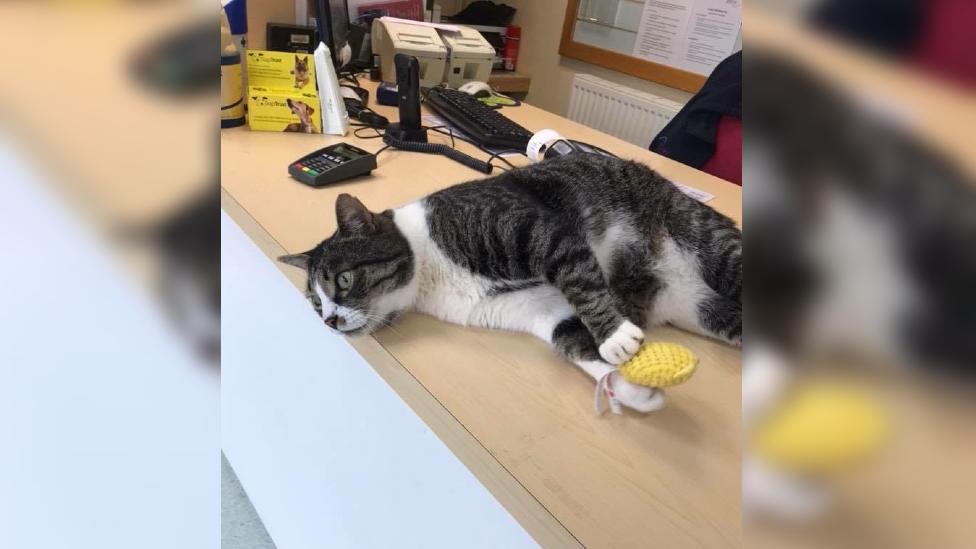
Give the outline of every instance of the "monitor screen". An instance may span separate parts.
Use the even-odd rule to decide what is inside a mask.
[[[347,43],[349,25],[348,4],[347,0],[317,0],[315,4],[318,29],[322,39],[331,51],[334,64],[339,68],[340,52]]]
[[[349,28],[349,24],[348,5],[347,0],[328,0],[331,19],[332,43],[337,50],[346,44]]]

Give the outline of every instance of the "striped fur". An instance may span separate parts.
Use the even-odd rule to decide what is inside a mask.
[[[548,341],[554,349],[596,378],[634,354],[643,340],[643,327],[667,322],[738,345],[741,337],[741,233],[729,219],[683,194],[672,184],[642,164],[599,156],[576,155],[517,169],[495,177],[454,186],[397,209],[375,214],[347,194],[337,201],[338,232],[313,250],[281,259],[307,269],[312,297],[324,315],[342,314],[344,321],[338,329],[349,334],[371,331],[407,309],[422,312],[453,323],[527,332]],[[628,384],[617,376],[613,379],[625,405],[644,412],[659,408],[663,401],[660,393]],[[336,276],[350,272],[355,283],[346,290],[337,289]]]

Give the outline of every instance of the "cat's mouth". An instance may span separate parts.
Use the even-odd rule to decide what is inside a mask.
[[[384,326],[389,326],[399,317],[399,313],[390,313],[381,320],[378,319],[373,321],[367,320],[356,326],[349,326],[348,324],[340,328],[335,330],[345,336],[356,336],[371,333]]]
[[[343,335],[349,336],[353,336],[362,335],[369,332],[369,327],[370,328],[368,324],[364,324],[354,328],[339,329],[338,331]]]
[[[348,320],[343,319],[343,321],[338,323],[338,326],[331,328],[340,334],[350,336],[359,335],[370,331],[370,322],[366,321],[361,321],[352,325]]]
[[[369,315],[358,313],[354,313],[351,318],[347,317],[343,317],[337,318],[335,324],[326,322],[326,326],[335,333],[347,336],[356,336],[370,333],[383,326],[390,326],[394,320],[398,318],[399,313],[394,312],[388,314],[384,317],[377,316],[373,319],[369,319]]]

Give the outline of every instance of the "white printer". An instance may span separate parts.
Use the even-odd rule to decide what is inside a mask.
[[[395,54],[402,53],[415,56],[420,64],[420,85],[425,88],[437,86],[445,81],[452,89],[470,81],[488,82],[495,51],[477,30],[467,27],[458,27],[458,31],[439,29],[430,26],[416,25],[400,20],[379,18],[374,20],[371,33],[372,51],[380,56],[380,68],[382,81],[396,82],[394,59]]]
[[[411,55],[417,58],[420,66],[419,74],[421,87],[427,88],[440,85],[443,80],[448,51],[435,28],[379,18],[373,21],[371,36],[373,54],[379,54],[381,62],[381,77],[384,82],[397,82],[394,60],[395,54],[400,53]]]
[[[461,26],[459,32],[437,30],[448,50],[448,57],[444,80],[450,87],[456,89],[466,82],[473,81],[487,82],[490,75],[493,61],[495,54],[495,50],[479,32],[473,28]]]

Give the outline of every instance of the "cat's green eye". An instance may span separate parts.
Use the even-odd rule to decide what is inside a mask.
[[[341,290],[348,290],[352,285],[353,280],[353,276],[352,272],[348,271],[344,271],[336,276],[336,283],[337,287]]]

